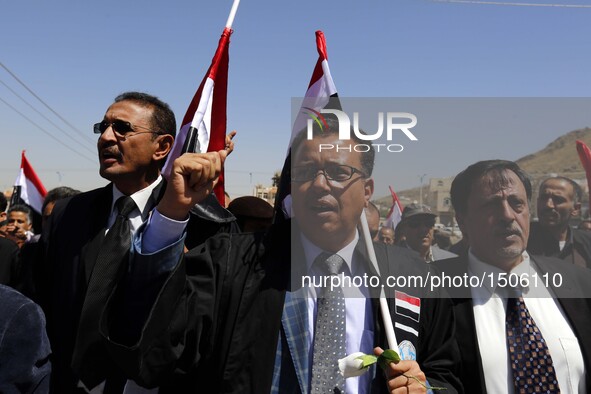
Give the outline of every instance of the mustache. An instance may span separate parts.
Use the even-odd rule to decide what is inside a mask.
[[[111,146],[101,147],[99,148],[99,152],[101,156],[110,156],[114,157],[117,159],[123,158],[119,149],[116,145],[109,145]]]
[[[505,226],[498,226],[496,230],[495,229],[495,234],[503,236],[508,236],[513,235],[522,236],[523,234],[523,229],[516,223],[512,223],[512,224]]]

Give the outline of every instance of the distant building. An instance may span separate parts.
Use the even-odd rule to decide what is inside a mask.
[[[275,186],[265,186],[261,184],[259,184],[254,187],[253,195],[259,198],[263,199],[273,206],[274,204],[277,191],[277,187]]]
[[[452,176],[447,178],[430,178],[427,195],[427,202],[430,206],[433,212],[439,216],[439,222],[446,226],[453,226],[455,213],[454,214],[450,196],[451,184],[454,178]]]

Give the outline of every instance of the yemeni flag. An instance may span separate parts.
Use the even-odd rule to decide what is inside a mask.
[[[16,179],[14,185],[13,193],[11,198],[10,205],[25,204],[31,207],[35,211],[40,214],[42,214],[42,207],[45,196],[48,193],[25,155],[25,151],[23,149],[21,159],[21,165],[19,174]]]
[[[229,58],[228,50],[232,29],[227,25],[222,34],[210,67],[193,98],[183,119],[181,127],[163,170],[164,176],[168,179],[174,160],[184,153],[188,152],[195,153],[203,153],[221,150],[225,148],[226,124],[226,105]],[[224,174],[223,168],[214,192],[222,207],[225,201],[224,190]]]
[[[291,160],[291,144],[297,133],[306,127],[310,112],[317,113],[322,109],[329,106],[334,107],[339,107],[337,91],[331,76],[328,61],[326,42],[323,32],[319,30],[316,33],[316,41],[319,57],[316,64],[300,110],[297,115],[293,127],[286,159],[282,170],[279,187],[275,202],[275,221],[281,221],[286,219],[292,217],[291,206],[291,178],[290,174]]]
[[[588,187],[588,191],[591,192],[591,151],[587,145],[583,142],[579,140],[576,141],[576,146],[579,158],[585,171]],[[591,209],[591,200],[589,206]]]
[[[395,192],[393,190],[391,186],[388,187],[391,193],[392,199],[392,205],[388,213],[385,221],[383,226],[390,227],[395,230],[397,225],[401,221],[402,217],[403,207]]]
[[[421,298],[411,296],[403,292],[396,290],[395,293],[395,312],[400,315],[405,316],[419,323],[420,316]]]

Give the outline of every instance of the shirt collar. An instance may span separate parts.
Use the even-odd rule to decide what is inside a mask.
[[[333,253],[327,252],[322,249],[316,245],[311,241],[302,233],[300,233],[300,236],[306,260],[306,266],[309,273],[312,268],[312,265],[317,257],[322,253],[335,254]],[[359,235],[356,229],[354,239],[348,244],[343,248],[336,253],[343,259],[350,272],[352,272],[352,263],[354,251],[356,246],[359,239]]]
[[[519,279],[525,276],[528,280],[521,283],[528,283],[535,271],[531,264],[529,254],[524,250],[522,254],[522,261],[508,273],[500,268],[482,261],[475,256],[470,248],[468,252],[469,269],[471,274],[479,278],[482,282],[480,287],[487,289],[491,295],[496,293],[501,296],[507,296],[507,290],[498,286],[499,280],[499,275],[504,273],[508,283],[506,287],[512,284],[517,284],[525,296],[529,291],[528,286],[519,286],[520,282]],[[503,284],[506,282],[503,279]]]
[[[150,198],[154,189],[159,185],[163,178],[160,174],[157,179],[152,183],[146,187],[134,193],[130,196],[134,201],[141,214],[141,215],[144,220],[147,219],[149,212],[145,212]],[[113,183],[112,193],[113,197],[111,205],[111,212],[113,212],[114,206],[117,200],[124,195]]]

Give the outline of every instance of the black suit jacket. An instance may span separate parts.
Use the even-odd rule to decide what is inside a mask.
[[[564,282],[561,287],[552,287],[563,310],[578,340],[584,358],[586,381],[586,392],[591,392],[591,330],[591,299],[585,297],[584,290],[588,293],[591,282],[591,276],[588,271],[554,258],[541,256],[530,256],[532,263],[539,268],[541,273],[561,273]],[[460,377],[466,393],[486,393],[485,380],[478,343],[470,289],[451,289],[456,319],[456,338],[461,354],[461,364]],[[461,256],[432,263],[444,274],[451,276],[461,276],[468,272],[468,258],[466,253]]]
[[[204,244],[190,251],[166,279],[150,311],[148,319],[137,342],[119,342],[112,324],[113,312],[120,303],[115,299],[110,302],[101,319],[101,329],[104,337],[110,339],[109,347],[114,359],[130,378],[147,387],[160,386],[160,392],[187,393],[200,391],[222,393],[268,393],[271,386],[286,292],[293,289],[290,284],[292,245],[299,245],[299,240],[290,238],[290,221],[272,227],[268,234],[224,234],[211,238]],[[447,385],[452,393],[459,383],[452,372],[458,360],[457,347],[453,339],[453,317],[450,304],[433,299],[423,301],[421,323],[415,322],[419,337],[412,339],[417,349],[418,357],[433,385]],[[426,264],[400,248],[379,248],[375,251],[383,262],[382,274],[426,273]],[[381,324],[376,324],[376,342],[384,346]],[[151,255],[141,264],[157,264],[163,256]],[[378,371],[376,390],[383,390],[384,380]],[[396,315],[394,301],[390,300],[391,313],[396,322],[402,318]],[[397,329],[398,341],[404,340],[405,333]],[[420,289],[415,296],[426,295],[426,290]],[[434,330],[440,330],[440,336],[430,335]],[[376,323],[381,320],[376,312]],[[293,390],[299,390],[296,381]]]
[[[8,239],[0,237],[0,284],[2,284],[14,287],[15,279],[17,278],[19,259],[19,248],[16,243]]]
[[[73,197],[57,201],[47,226],[43,229],[42,239],[45,257],[44,262],[45,277],[48,281],[37,286],[40,292],[40,299],[48,300],[43,305],[48,321],[48,332],[54,355],[52,382],[53,391],[57,393],[68,393],[75,390],[78,378],[70,366],[77,335],[78,324],[88,284],[104,237],[112,203],[112,183],[102,188],[83,193]],[[151,210],[160,198],[164,189],[162,181],[154,190],[145,210]]]
[[[49,376],[51,372],[51,365],[49,358],[51,351],[45,328],[45,318],[40,307],[18,292],[7,286],[0,285],[0,348],[0,393],[22,393],[45,394],[49,391]]]

